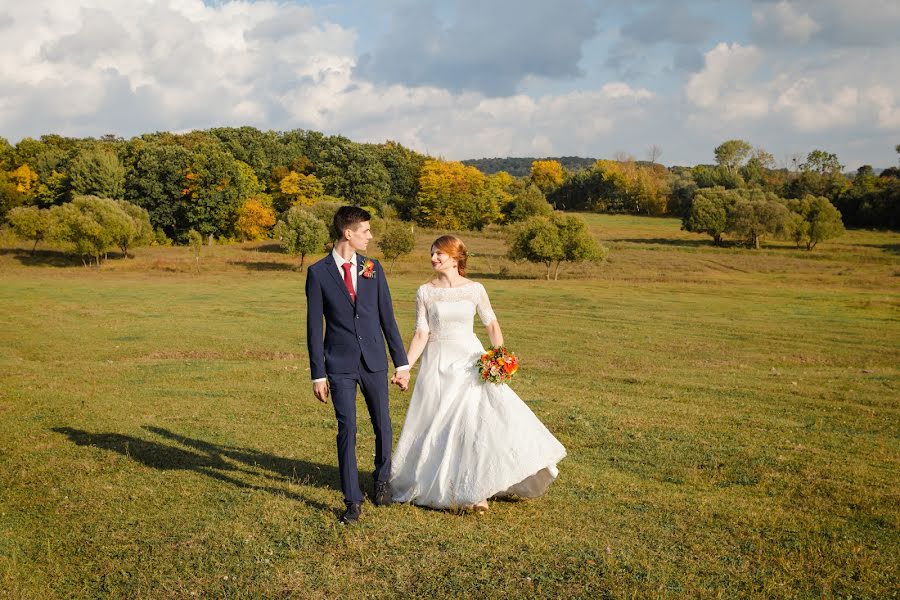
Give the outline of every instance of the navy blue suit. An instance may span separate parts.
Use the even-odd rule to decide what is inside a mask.
[[[307,311],[307,343],[312,379],[328,378],[332,400],[338,424],[337,445],[342,490],[346,503],[362,502],[363,498],[359,483],[356,455],[356,395],[358,386],[362,391],[374,429],[376,449],[374,477],[376,481],[389,481],[392,434],[388,406],[387,358],[384,345],[386,339],[394,366],[409,364],[395,319],[390,294],[383,269],[376,260],[373,278],[364,277],[360,271],[367,258],[357,255],[358,268],[356,302],[352,300],[331,253],[308,268],[306,283]]]

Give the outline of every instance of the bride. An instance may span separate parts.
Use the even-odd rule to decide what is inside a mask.
[[[503,336],[483,285],[465,278],[467,254],[466,247],[460,239],[448,235],[438,238],[432,245],[431,261],[435,276],[432,282],[421,285],[416,294],[416,329],[407,353],[410,365],[414,366],[420,357],[422,361],[402,431],[392,461],[390,484],[394,501],[439,508],[467,508],[482,511],[488,509],[487,498],[508,495],[531,498],[541,496],[558,475],[556,464],[567,454],[564,448],[507,384],[482,383],[475,364],[485,350],[473,331],[473,318],[476,312],[485,326],[492,346],[503,346]]]

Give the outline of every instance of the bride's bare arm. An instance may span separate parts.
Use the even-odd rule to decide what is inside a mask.
[[[503,335],[499,325],[499,322],[495,319],[486,326],[491,345],[496,347],[503,345]]]
[[[418,359],[421,355],[428,341],[429,336],[429,332],[417,329],[414,334],[407,351],[407,357],[411,368],[415,365]]]

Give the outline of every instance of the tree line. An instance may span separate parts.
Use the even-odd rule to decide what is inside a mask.
[[[585,163],[530,159],[527,174],[515,175],[502,171],[487,173],[469,164],[429,157],[395,143],[369,144],[307,130],[280,132],[241,127],[212,129],[181,134],[160,132],[124,139],[109,134],[98,139],[47,135],[12,145],[0,137],[0,218],[14,225],[20,234],[34,240],[53,239],[97,261],[100,246],[113,247],[114,233],[86,244],[83,239],[91,228],[116,229],[108,200],[140,225],[129,243],[187,244],[196,233],[208,241],[252,240],[275,236],[303,257],[301,239],[329,238],[328,223],[334,207],[345,202],[366,207],[386,223],[407,222],[442,230],[478,230],[488,227],[507,227],[512,257],[535,260],[558,270],[560,263],[602,257],[600,247],[581,253],[575,225],[555,211],[621,212],[682,217],[685,229],[709,233],[717,244],[730,237],[757,245],[767,236],[789,237],[810,249],[848,226],[899,227],[900,169],[888,169],[876,176],[870,167],[861,167],[853,178],[846,177],[836,155],[815,149],[792,169],[775,168],[773,156],[743,140],[729,140],[714,149],[715,164],[667,168],[653,161],[638,161],[626,155]],[[307,223],[307,234],[298,234],[301,222]],[[78,217],[84,226],[65,225]]]
[[[552,160],[558,162],[568,171],[573,172],[591,167],[596,162],[596,158],[573,156],[539,158],[529,157],[516,157],[468,159],[461,161],[464,165],[474,167],[486,174],[490,175],[503,171],[515,177],[526,177],[530,175],[532,163],[536,160]]]
[[[770,194],[785,201],[798,201],[811,196],[825,198],[837,209],[844,225],[854,227],[898,229],[900,225],[900,167],[891,167],[876,175],[871,165],[863,165],[851,176],[846,175],[836,154],[817,149],[810,151],[805,158],[795,156],[790,167],[777,168],[774,157],[762,148],[754,147],[746,140],[727,140],[714,149],[715,163],[684,167],[666,167],[650,161],[638,161],[627,155],[619,155],[613,160],[598,160],[589,168],[567,173],[552,189],[545,190],[549,201],[558,209],[687,217],[699,191],[718,188]],[[894,149],[900,153],[900,144]]]

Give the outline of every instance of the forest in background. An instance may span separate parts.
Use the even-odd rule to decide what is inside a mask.
[[[278,132],[241,127],[212,129],[181,134],[158,132],[125,139],[110,134],[99,138],[71,138],[53,134],[24,139],[13,145],[0,137],[0,219],[10,221],[33,219],[32,239],[51,238],[52,231],[42,227],[36,211],[70,204],[78,198],[108,199],[145,210],[155,243],[188,243],[192,232],[223,241],[269,238],[290,208],[330,207],[342,202],[368,207],[377,216],[446,230],[477,230],[552,217],[554,210],[682,217],[686,230],[708,233],[716,244],[728,238],[757,247],[764,237],[791,238],[810,247],[841,232],[843,227],[900,228],[900,167],[887,168],[877,175],[870,165],[847,177],[837,155],[816,148],[787,168],[776,168],[772,154],[743,140],[727,140],[711,151],[716,162],[692,167],[670,167],[618,153],[613,159],[505,159],[513,171],[482,172],[492,170],[489,162],[455,162],[427,156],[391,141],[380,144],[360,143],[310,130]],[[81,202],[79,211],[116,211],[110,204],[98,209],[94,200]],[[73,233],[56,231],[61,240]]]

